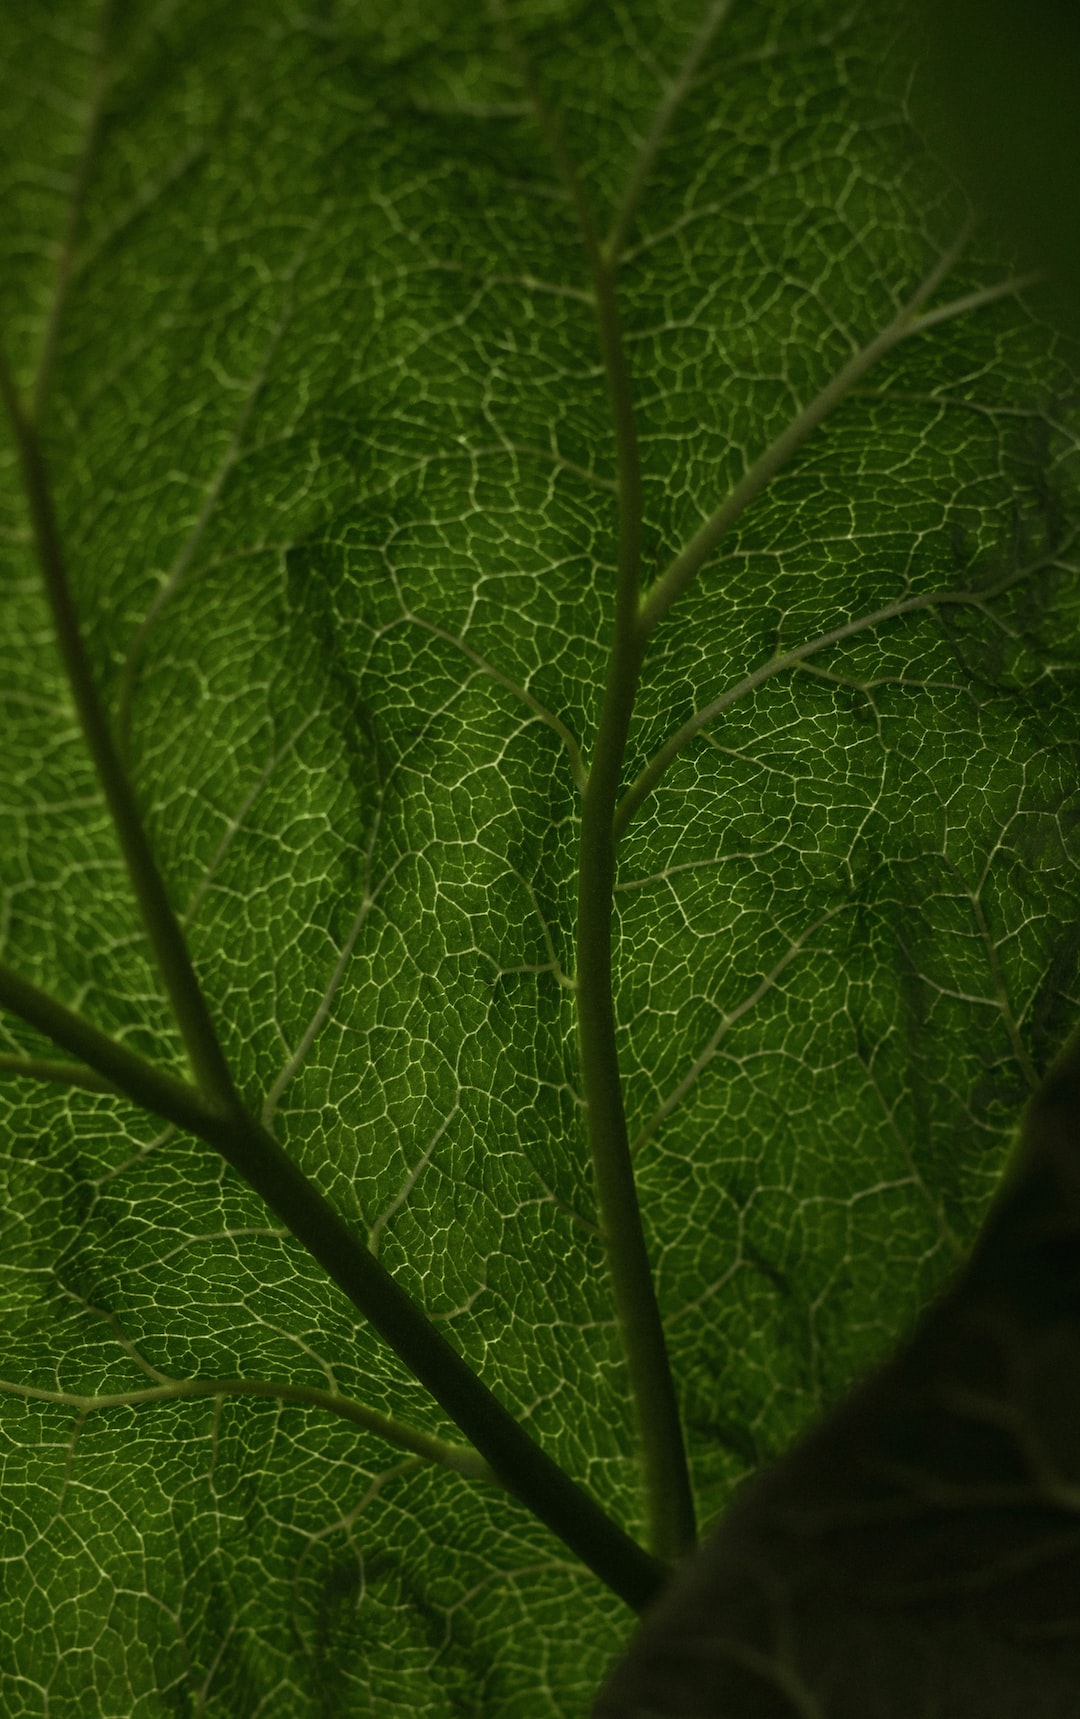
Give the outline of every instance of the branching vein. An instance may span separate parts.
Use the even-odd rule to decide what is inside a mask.
[[[146,1404],[204,1398],[247,1397],[270,1398],[328,1411],[385,1441],[473,1479],[499,1484],[493,1471],[474,1450],[444,1441],[328,1390],[279,1382],[244,1379],[197,1379],[169,1379],[155,1386],[109,1393],[89,1394],[49,1390],[0,1379],[0,1394],[70,1407],[84,1415],[121,1407],[138,1407]]]
[[[931,327],[1016,293],[1035,276],[1014,277],[921,314],[922,308],[953,269],[967,241],[969,229],[965,228],[953,246],[939,259],[895,318],[876,336],[854,354],[794,420],[775,439],[740,478],[728,496],[648,591],[641,609],[641,627],[648,637],[714,552],[725,534],[817,427],[847,396],[868,371],[900,342]]]
[[[714,719],[776,675],[800,666],[807,658],[843,640],[871,630],[900,616],[938,608],[973,607],[989,612],[988,603],[1008,589],[1046,567],[1056,565],[1079,535],[1074,532],[1053,550],[981,587],[959,590],[939,590],[904,598],[833,628],[773,658],[691,716],[667,741],[640,772],[617,805],[614,822],[617,840],[623,834],[646,798],[652,793],[671,762],[696,734]]]

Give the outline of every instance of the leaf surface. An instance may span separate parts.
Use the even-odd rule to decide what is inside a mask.
[[[6,352],[25,394],[40,393],[42,433],[86,638],[164,875],[244,1098],[544,1447],[635,1535],[645,1515],[582,1117],[572,974],[580,750],[588,762],[608,655],[616,552],[615,442],[578,211],[495,17],[439,0],[57,5],[44,17],[6,0],[1,307]],[[1007,1160],[1022,1107],[1076,1016],[1077,385],[1068,348],[1009,290],[908,337],[859,382],[739,518],[650,643],[627,762],[626,789],[680,728],[693,727],[624,832],[616,891],[619,1046],[643,1209],[704,1523],[887,1352],[965,1259]],[[456,1430],[215,1154],[111,1096],[6,1075],[1,1088],[5,1334],[0,1401],[0,1697],[11,1715],[581,1715],[631,1629],[625,1610],[499,1489],[426,1462],[297,1394],[328,1391],[446,1441]],[[871,7],[538,0],[510,18],[603,238],[626,215],[617,289],[641,455],[646,579],[658,578],[765,448],[901,309],[964,228],[964,205],[922,149],[904,109],[909,48]],[[4,784],[0,792],[0,916],[6,961],[167,1070],[185,1064],[63,679],[33,558],[16,459],[2,452]],[[976,231],[927,310],[1006,283],[1011,261]],[[240,1379],[288,1386],[288,1397],[136,1398],[157,1384]],[[2,1018],[6,1056],[52,1054],[12,1016]]]

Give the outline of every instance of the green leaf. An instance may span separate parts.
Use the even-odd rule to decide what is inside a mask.
[[[916,45],[869,0],[840,13],[824,0],[511,0],[488,11],[443,0],[4,2],[0,340],[12,378],[0,457],[4,773],[0,796],[0,1114],[4,1351],[0,1367],[0,1707],[12,1715],[578,1718],[633,1632],[634,1616],[485,1427],[447,1404],[474,1374],[558,1467],[641,1582],[689,1543],[679,1423],[698,1521],[709,1529],[755,1475],[887,1356],[966,1263],[1015,1144],[1022,1112],[1077,1020],[1078,387],[1075,348],[1040,317],[1030,284],[923,145],[907,102]],[[446,1338],[445,1392],[360,1313],[375,1257],[413,1304],[420,1348]],[[275,1138],[313,1211],[335,1213],[337,1253],[299,1242],[299,1207],[255,1193]],[[78,626],[56,628],[68,585]]]

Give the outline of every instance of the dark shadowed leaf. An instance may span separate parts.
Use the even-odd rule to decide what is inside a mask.
[[[951,153],[982,208],[1011,233],[1033,263],[1045,265],[1055,279],[1054,312],[1078,327],[1080,318],[1080,10],[1073,0],[918,0],[930,48],[931,89],[944,108]]]

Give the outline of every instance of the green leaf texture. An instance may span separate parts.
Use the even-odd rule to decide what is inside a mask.
[[[46,9],[3,0],[1,329],[9,363],[39,418],[86,641],[166,880],[243,1097],[542,1445],[634,1535],[645,1522],[633,1428],[585,1141],[572,973],[580,771],[594,737],[614,608],[618,466],[579,202],[603,239],[627,213],[617,289],[642,462],[645,579],[658,578],[757,457],[903,306],[965,228],[965,210],[907,118],[912,46],[871,6],[782,0],[521,0],[504,18],[454,0],[62,0]],[[615,981],[622,1071],[642,1204],[703,1522],[886,1355],[966,1258],[1008,1158],[1022,1109],[1077,1016],[1078,381],[1064,339],[1042,323],[989,232],[976,227],[925,308],[962,304],[882,357],[745,510],[650,642],[627,759],[627,789],[670,737],[715,703],[636,810],[619,847]],[[1,1081],[0,1708],[22,1716],[581,1719],[633,1619],[515,1500],[330,1412],[320,1390],[456,1444],[456,1429],[216,1155],[114,1096],[4,1073]],[[56,654],[11,440],[0,449],[3,759],[0,793],[0,933],[9,964],[166,1070],[185,1064]],[[57,1054],[11,1015],[0,1021],[4,1058]],[[184,1394],[191,1380],[276,1383],[278,1394]],[[581,197],[537,117],[535,93],[560,129]]]

